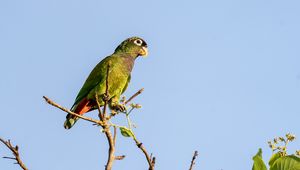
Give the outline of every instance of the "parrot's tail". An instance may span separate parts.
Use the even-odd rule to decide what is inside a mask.
[[[80,103],[72,107],[71,111],[80,115],[84,115],[83,114],[92,110],[93,110],[93,106],[92,106],[90,101],[85,98],[79,102]],[[71,114],[68,114],[66,117],[66,121],[64,123],[64,128],[66,129],[70,129],[76,122],[79,118],[78,117]]]
[[[66,129],[70,129],[76,122],[79,118],[78,117],[74,118],[76,117],[72,118],[67,118],[65,122],[64,123],[64,128]],[[69,115],[68,113],[67,117]]]

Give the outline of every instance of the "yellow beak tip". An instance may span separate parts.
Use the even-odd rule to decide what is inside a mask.
[[[141,54],[140,52],[141,56],[146,57],[148,54],[148,49],[146,47],[142,47]]]

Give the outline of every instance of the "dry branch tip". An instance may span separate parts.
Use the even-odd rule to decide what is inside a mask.
[[[192,170],[195,164],[196,157],[198,156],[198,151],[195,151],[193,156],[192,159],[189,170]]]
[[[15,147],[12,145],[10,140],[5,141],[4,139],[0,138],[0,140],[7,148],[11,150],[11,151],[15,157],[4,157],[2,158],[16,160],[16,163],[13,164],[17,164],[24,170],[28,170],[24,163],[22,161],[20,157],[20,155],[18,150],[19,148],[17,144]]]

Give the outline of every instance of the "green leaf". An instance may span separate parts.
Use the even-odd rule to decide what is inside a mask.
[[[125,137],[134,137],[134,136],[133,132],[129,129],[125,127],[121,127],[119,128],[121,132],[121,134]]]
[[[281,156],[280,152],[276,152],[278,153],[273,154],[270,159],[268,165],[269,163],[270,168],[276,160],[281,157]]]
[[[266,166],[262,159],[262,150],[260,147],[259,150],[257,154],[252,158],[254,162],[253,165],[252,170],[267,170]]]
[[[294,155],[290,155],[288,156],[284,156],[277,159],[272,165],[270,169],[271,170],[300,170],[300,158]]]

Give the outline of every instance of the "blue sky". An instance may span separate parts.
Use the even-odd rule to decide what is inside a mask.
[[[132,82],[124,95],[128,96],[144,86],[145,92],[134,101],[143,104],[143,109],[134,112],[132,119],[138,126],[135,133],[149,151],[157,157],[156,170],[170,169],[179,170],[188,168],[194,150],[199,150],[199,155],[195,169],[216,170],[230,170],[251,169],[253,156],[261,146],[265,160],[272,154],[266,142],[276,136],[290,132],[300,137],[299,121],[300,81],[300,43],[299,0],[256,0],[240,1],[236,0],[188,1],[146,1],[130,0],[126,1],[30,0],[25,1],[9,0],[0,0],[0,50],[1,102],[0,137],[11,139],[20,146],[24,161],[30,169],[56,170],[69,169],[84,169],[95,170],[104,167],[107,154],[107,144],[103,134],[88,122],[80,121],[68,132],[62,127],[66,114],[48,105],[42,99],[43,94],[68,108],[72,105],[77,94],[88,74],[97,63],[106,56],[111,54],[118,44],[125,39],[132,36],[142,36],[149,45],[149,57],[137,59],[132,75]],[[147,165],[142,154],[130,139],[119,136],[117,144],[117,154],[123,154],[127,156],[124,160],[115,162],[114,169],[130,169],[135,170],[146,169]],[[12,170],[17,168],[10,160],[0,159],[0,169]],[[291,152],[300,148],[300,139],[290,145]],[[10,154],[4,146],[0,146],[0,156],[6,156]],[[115,123],[124,124],[126,120],[120,117]],[[95,117],[96,111],[86,115]]]

